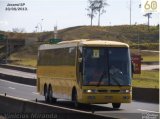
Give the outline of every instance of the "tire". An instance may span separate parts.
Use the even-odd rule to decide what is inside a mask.
[[[49,102],[48,89],[46,85],[44,88],[44,90],[45,102],[48,103]]]
[[[122,103],[112,103],[113,108],[118,109],[120,108],[121,104]]]
[[[55,103],[57,102],[57,98],[52,98],[52,102]]]
[[[52,87],[50,85],[49,88],[48,93],[49,103],[52,103],[52,96],[53,98],[52,93]]]
[[[77,96],[78,98],[77,93],[77,91],[75,89],[72,94],[72,99],[73,105],[76,109],[78,107]]]
[[[55,103],[56,102],[56,98],[53,98],[53,91],[51,85],[49,88],[48,95],[49,99],[49,103],[53,103],[54,102]]]

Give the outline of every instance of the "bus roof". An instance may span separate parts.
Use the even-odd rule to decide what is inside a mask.
[[[52,49],[67,47],[81,46],[96,47],[129,47],[129,45],[125,43],[115,41],[99,40],[83,39],[79,39],[79,40],[63,41],[56,44],[44,44],[39,47],[39,50]]]

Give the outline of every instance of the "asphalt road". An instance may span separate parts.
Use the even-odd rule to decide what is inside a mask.
[[[154,119],[158,119],[159,118],[155,115],[158,115],[159,109],[159,104],[147,103],[132,101],[132,103],[128,104],[122,104],[120,109],[117,110],[112,108],[111,104],[105,104],[87,105],[82,105],[76,110],[81,110],[89,112],[92,112],[99,115],[108,116],[119,118],[132,119],[142,119],[142,117],[147,116],[153,116],[153,114],[154,114],[156,118]],[[44,104],[44,97],[40,95],[36,92],[36,87],[12,82],[3,80],[0,79],[0,94],[5,94],[19,98],[21,98],[29,100],[33,100],[33,101],[37,98],[39,102],[43,102]],[[69,108],[74,108],[71,102],[65,100],[61,100],[61,99],[54,105],[57,105]]]
[[[27,78],[36,79],[36,74],[34,73],[30,73],[21,71],[15,70],[4,68],[0,68],[0,73],[14,76],[22,77]]]
[[[160,67],[160,65],[142,65],[141,68],[143,70],[150,70],[159,69]]]
[[[151,52],[156,53],[160,53],[160,51],[150,50],[141,50],[141,52]]]

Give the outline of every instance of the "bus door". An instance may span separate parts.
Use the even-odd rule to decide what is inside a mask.
[[[77,54],[77,82],[80,87],[82,86],[83,74],[83,64],[82,51],[82,47],[78,47]]]

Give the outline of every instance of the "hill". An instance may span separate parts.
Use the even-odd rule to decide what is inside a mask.
[[[130,43],[137,43],[138,41],[138,36],[139,38],[141,43],[158,43],[159,41],[159,26],[150,26],[150,30],[148,30],[148,26],[144,25],[131,25],[133,26],[125,25],[121,25],[119,26],[107,26],[103,27],[95,26],[81,26],[71,27],[64,29],[58,31],[58,37],[64,40],[83,39],[97,39],[108,40],[112,40]],[[32,37],[36,37],[41,40],[43,41],[47,41],[49,39],[54,37],[54,35],[53,31],[51,31],[40,33],[22,33],[4,32],[0,31],[0,33],[6,34],[8,37],[9,38],[24,38],[26,39]]]
[[[149,49],[158,50],[159,46],[159,26],[151,26],[149,31],[148,26],[142,25],[131,25],[133,26],[126,25],[122,25],[120,26],[107,26],[103,27],[93,26],[80,26],[72,27],[64,29],[58,31],[58,38],[62,39],[63,40],[85,39],[95,39],[110,40],[123,42],[128,43],[131,47],[132,48],[137,48],[138,39],[139,37],[140,48],[143,49]],[[2,33],[8,36],[8,38],[13,38],[24,39],[28,40],[30,38],[35,38],[41,41],[42,42],[37,42],[27,46],[23,47],[22,47],[10,55],[9,59],[13,62],[19,64],[20,61],[22,64],[29,61],[28,65],[30,65],[35,64],[36,60],[37,52],[37,50],[40,44],[47,43],[49,39],[54,37],[54,35],[53,31],[51,31],[40,33],[22,33],[4,32],[0,31],[0,33]]]
[[[80,38],[94,39],[111,40],[124,42],[129,43],[134,43],[138,42],[138,36],[139,38],[141,43],[158,43],[159,41],[159,27],[155,26],[150,27],[150,29],[148,32],[148,26],[141,25],[137,26],[132,26],[125,25],[121,26],[114,26],[102,27],[92,26],[94,27],[88,26],[84,26],[74,27],[62,30],[59,33],[59,37],[65,40],[79,39]],[[138,35],[139,33],[139,37]]]

